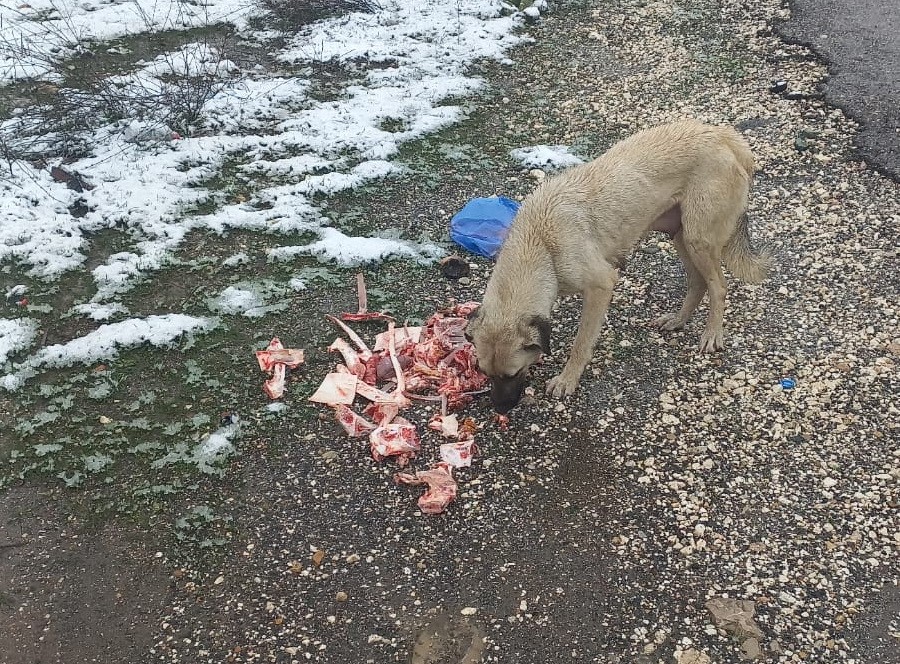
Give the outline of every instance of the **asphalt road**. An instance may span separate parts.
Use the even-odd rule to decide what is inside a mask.
[[[900,3],[895,0],[792,0],[792,18],[778,28],[781,36],[787,40],[809,46],[827,62],[830,76],[823,86],[823,91],[828,102],[842,109],[863,126],[855,142],[860,155],[873,167],[895,179],[900,179]]]

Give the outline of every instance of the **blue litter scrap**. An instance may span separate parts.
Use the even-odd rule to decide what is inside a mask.
[[[493,259],[499,251],[519,207],[519,202],[500,196],[484,198],[473,198],[450,221],[450,239],[473,253]]]
[[[796,381],[791,378],[785,378],[780,380],[781,386],[784,390],[789,390],[793,389],[796,385]]]

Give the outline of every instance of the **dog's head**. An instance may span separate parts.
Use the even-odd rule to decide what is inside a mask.
[[[518,404],[524,392],[529,368],[539,360],[542,354],[549,354],[550,325],[548,320],[541,316],[527,316],[513,320],[487,315],[479,309],[471,317],[466,330],[466,336],[474,345],[479,369],[491,379],[491,390],[490,395],[493,406],[498,413],[505,414]]]

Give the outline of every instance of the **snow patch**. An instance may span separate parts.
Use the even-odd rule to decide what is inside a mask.
[[[571,152],[569,147],[564,145],[537,145],[528,147],[513,149],[509,153],[513,160],[526,168],[539,168],[547,170],[562,170],[566,168],[584,163],[584,159]]]
[[[196,465],[198,470],[204,473],[220,475],[224,472],[223,466],[227,459],[237,453],[233,441],[240,437],[242,423],[238,420],[221,427],[204,437],[197,445],[192,448],[186,443],[179,443],[174,450],[152,463],[152,467],[158,468],[177,463],[184,463]]]
[[[144,319],[133,318],[121,322],[103,325],[94,331],[65,343],[42,348],[22,363],[14,366],[14,372],[4,375],[0,383],[6,390],[14,391],[41,369],[59,368],[79,364],[87,364],[115,358],[122,349],[135,347],[145,344],[161,347],[169,346],[182,335],[208,331],[216,325],[213,320],[180,314],[151,315]]]
[[[36,336],[38,328],[38,322],[33,319],[10,319],[0,318],[0,367],[5,364],[9,356],[26,349],[31,346]]]
[[[355,266],[365,263],[400,257],[407,258],[420,262],[426,262],[444,255],[444,250],[431,243],[419,244],[406,241],[384,238],[348,236],[333,228],[322,228],[320,234],[320,239],[310,244],[278,247],[268,251],[268,256],[274,260],[289,260],[300,255],[313,255],[324,261],[333,260],[339,264],[347,266]]]

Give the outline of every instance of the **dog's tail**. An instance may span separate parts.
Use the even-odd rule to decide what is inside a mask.
[[[773,265],[773,256],[768,248],[764,248],[754,251],[750,240],[748,219],[746,212],[739,219],[737,228],[724,249],[724,262],[731,272],[739,279],[747,283],[755,284],[763,282],[767,277]]]
[[[774,263],[772,253],[766,246],[754,252],[751,242],[747,215],[745,211],[738,221],[738,226],[724,249],[724,260],[728,268],[738,279],[751,284],[761,283],[766,279]],[[746,175],[748,182],[752,181],[755,170],[755,159],[746,141],[735,130],[723,127],[722,140],[732,153],[739,167]]]

